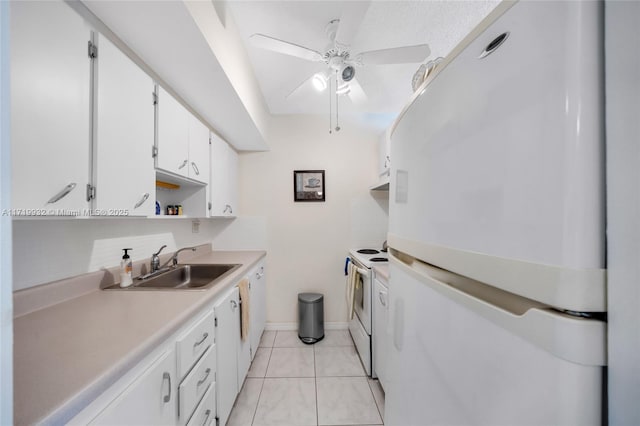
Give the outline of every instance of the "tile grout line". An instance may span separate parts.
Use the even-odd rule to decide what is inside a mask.
[[[367,381],[367,383],[374,401],[377,410],[383,425],[384,425],[384,418],[380,409],[379,405],[374,393],[371,385],[371,381],[376,380],[372,378],[370,382],[369,376],[365,376]]]
[[[259,405],[266,378],[266,376],[269,364],[270,364],[271,356],[273,350],[273,346],[272,345],[269,349],[269,358],[267,363],[267,367],[265,368],[264,375],[262,378],[262,383],[254,411],[251,422],[252,426],[255,422],[255,418],[257,414],[257,409]],[[275,340],[275,335],[274,337],[274,342]],[[264,335],[264,330],[263,333]]]
[[[318,394],[317,376],[316,363],[316,348],[314,344],[313,348],[314,364],[314,381],[315,391],[316,413],[316,425],[319,425],[319,415]]]

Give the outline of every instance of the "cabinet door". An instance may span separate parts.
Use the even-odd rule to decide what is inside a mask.
[[[241,337],[241,312],[239,312],[239,325],[240,323],[239,331],[237,355],[238,362],[237,363],[238,388],[241,389],[250,367],[252,357],[251,352],[251,331],[249,331],[249,336],[246,336],[244,341]],[[249,301],[248,305],[251,312],[249,316],[251,322],[251,314],[253,311],[253,306],[254,302],[251,293],[249,293]],[[241,309],[245,309],[247,305],[242,305],[243,301],[241,299]],[[249,326],[249,330],[251,330],[251,323]]]
[[[91,424],[102,425],[170,425],[176,423],[176,379],[175,368],[176,362],[174,349],[170,349],[154,362],[115,400],[91,422]]]
[[[89,182],[90,146],[90,60],[87,49],[91,33],[84,20],[64,2],[10,2],[10,15],[11,130],[12,156],[12,207],[16,209],[65,209],[81,210],[89,207],[86,197],[86,186]]]
[[[158,150],[157,163],[158,168],[187,177],[189,169],[189,129],[188,127],[189,113],[183,106],[161,87],[158,87],[157,122],[157,146]]]
[[[129,215],[140,216],[152,216],[155,211],[155,173],[152,152],[154,133],[153,80],[147,75],[105,37],[100,37],[99,44],[97,83],[97,134],[95,162],[96,166],[96,208],[107,212],[113,209],[129,211]]]
[[[208,184],[210,179],[210,174],[209,129],[195,117],[189,113],[189,177],[195,180]]]
[[[391,160],[390,155],[390,139],[386,130],[380,137],[378,141],[378,171],[381,176],[389,173]]]
[[[228,167],[227,172],[228,177],[227,184],[227,202],[229,205],[228,216],[236,216],[238,213],[238,154],[231,146],[227,146],[228,151],[227,156]]]
[[[373,315],[374,326],[373,329],[373,355],[374,369],[382,386],[384,388],[387,382],[387,360],[388,356],[387,349],[389,343],[389,339],[387,330],[388,318],[388,293],[387,289],[377,277],[374,281],[373,308],[374,308]]]
[[[210,193],[211,203],[210,216],[223,216],[228,214],[227,202],[228,192],[228,162],[227,158],[229,149],[226,142],[213,133],[211,136],[211,170]]]
[[[228,418],[237,394],[239,390],[239,386],[237,378],[237,350],[239,335],[239,293],[236,286],[231,291],[214,306],[214,311],[217,324],[216,333],[216,337],[217,365],[216,369],[217,375],[216,383],[217,389],[217,412],[220,420],[219,424],[224,425]]]
[[[252,355],[254,357],[259,346],[260,340],[266,324],[266,279],[264,262],[261,262],[252,272],[250,277],[251,287],[251,325],[250,329],[251,341]]]

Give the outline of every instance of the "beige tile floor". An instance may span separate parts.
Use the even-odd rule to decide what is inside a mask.
[[[306,345],[299,340],[296,331],[265,331],[247,377],[226,425],[233,426],[377,425],[383,424],[384,408],[384,394],[377,380],[367,379],[348,331],[344,330],[325,330],[325,339],[313,345]]]

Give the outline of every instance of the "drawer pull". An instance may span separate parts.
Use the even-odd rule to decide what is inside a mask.
[[[171,384],[171,380],[170,373],[166,372],[163,373],[163,383],[164,381],[164,380],[168,380],[168,394],[163,397],[163,402],[166,403],[170,401],[171,397],[171,388],[172,388]]]
[[[208,422],[209,416],[210,418],[211,410],[209,409],[207,409],[205,413],[204,422],[203,420],[202,426],[206,425]]]
[[[63,198],[67,195],[76,187],[76,183],[72,182],[66,186],[59,192],[48,200],[46,204],[52,204],[58,201]]]
[[[386,299],[386,292],[380,291],[379,292],[379,298],[381,305],[386,307],[387,306]]]
[[[200,341],[195,342],[193,346],[195,350],[195,348],[196,348],[204,342],[208,337],[208,332],[205,332],[202,337]]]
[[[205,375],[201,380],[197,382],[197,387],[201,386],[207,379],[211,371],[210,367],[205,370]]]
[[[136,204],[135,203],[134,209],[136,209],[140,207],[149,197],[150,195],[147,191],[146,194],[145,192]]]

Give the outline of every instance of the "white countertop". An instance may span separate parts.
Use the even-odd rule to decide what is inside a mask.
[[[98,289],[41,309],[14,318],[14,424],[31,424],[42,421],[59,424],[69,420],[166,339],[201,309],[240,278],[265,255],[265,251],[210,251],[190,259],[189,263],[239,263],[243,265],[212,288],[206,290],[190,291],[167,290],[163,291],[105,291]]]

